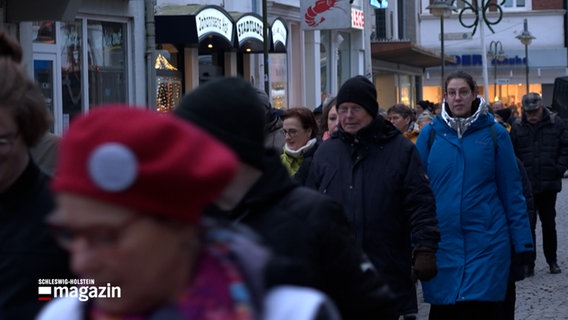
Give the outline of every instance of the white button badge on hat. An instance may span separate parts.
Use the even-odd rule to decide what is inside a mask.
[[[136,180],[138,173],[138,162],[135,154],[129,148],[122,144],[118,143],[105,143],[98,147],[92,152],[89,160],[88,167],[90,177],[95,184],[102,189],[109,192],[117,192],[125,190],[131,186]]]

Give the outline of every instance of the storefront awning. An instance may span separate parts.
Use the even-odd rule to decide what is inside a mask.
[[[411,41],[387,41],[383,42],[371,42],[372,58],[393,63],[423,68],[439,66],[441,65],[441,57],[439,53],[420,46],[410,42]],[[444,59],[446,64],[456,64],[456,59],[452,56],[445,55]]]
[[[257,14],[251,13],[246,13],[241,15],[236,21],[236,31],[239,51],[250,53],[259,53],[264,51],[264,34],[262,17]]]
[[[272,43],[271,52],[278,53],[286,53],[287,51],[288,31],[286,25],[286,21],[282,18],[275,18],[270,27],[271,33],[271,37]]]
[[[48,1],[28,0],[7,0],[6,5],[6,20],[9,22],[38,21],[43,20],[70,21],[75,19],[78,10],[83,0],[52,0]]]
[[[264,49],[264,34],[262,17],[255,13],[228,13],[223,8],[211,5],[205,6],[195,5],[178,10],[177,6],[160,7],[155,17],[156,43],[161,44],[171,43],[175,45],[198,46],[200,53],[221,49],[228,50],[236,49],[244,53],[262,53]],[[268,27],[269,35],[269,53],[287,53],[288,32],[285,19],[279,18],[271,18],[272,22]]]
[[[199,46],[200,51],[205,51],[219,49],[231,49],[235,47],[234,42],[234,20],[227,12],[220,7],[216,6],[199,7],[194,13],[183,15],[155,15],[156,43],[167,43]]]

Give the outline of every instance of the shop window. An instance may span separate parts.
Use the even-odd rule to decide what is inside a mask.
[[[165,113],[172,111],[181,99],[182,91],[182,75],[178,68],[171,63],[172,54],[168,50],[159,49],[157,52],[157,56],[155,65],[156,73],[157,90],[156,94],[157,102],[157,111]]]
[[[61,59],[62,99],[63,121],[66,122],[89,107],[106,103],[127,102],[127,85],[126,24],[114,22],[104,22],[84,19],[72,22],[61,22]]]
[[[525,6],[525,0],[505,0],[505,2],[503,6],[506,8],[524,8]]]
[[[126,67],[126,25],[122,23],[92,21],[88,21],[87,34],[88,49],[87,51],[88,57],[89,101],[90,107],[104,103],[127,102],[126,91],[127,86]]]
[[[282,53],[275,53],[270,55],[270,62],[269,66],[270,70],[270,74],[269,78],[271,82],[270,86],[271,94],[272,106],[278,109],[286,109],[288,105],[287,100],[287,85],[288,81],[287,76],[287,55]]]
[[[81,21],[75,22],[61,22],[61,29],[62,38],[61,45],[61,69],[62,101],[63,121],[66,123],[76,115],[82,112],[83,81],[82,72],[82,59],[83,55],[82,50],[82,30]]]

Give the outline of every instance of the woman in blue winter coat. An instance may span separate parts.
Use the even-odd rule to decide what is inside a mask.
[[[497,307],[499,302],[504,300],[508,281],[512,246],[515,254],[523,257],[533,250],[533,246],[520,174],[508,133],[504,127],[495,124],[493,116],[488,113],[488,105],[478,94],[476,83],[468,73],[459,70],[449,75],[445,83],[445,97],[441,114],[422,130],[416,144],[430,180],[435,196],[441,239],[437,253],[438,273],[434,279],[422,283],[425,301],[431,304],[429,319],[497,319]]]

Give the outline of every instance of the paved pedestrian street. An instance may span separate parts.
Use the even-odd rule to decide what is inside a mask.
[[[537,236],[537,258],[534,277],[531,277],[517,283],[517,297],[515,317],[516,320],[543,320],[547,319],[568,320],[568,180],[566,177],[563,181],[563,191],[558,194],[557,207],[557,220],[558,250],[557,252],[559,265],[563,273],[554,275],[549,273],[548,265],[545,260],[542,251],[542,242],[540,220],[537,224],[536,232]],[[419,320],[426,320],[428,316],[429,305],[423,302],[420,289],[419,287]]]

